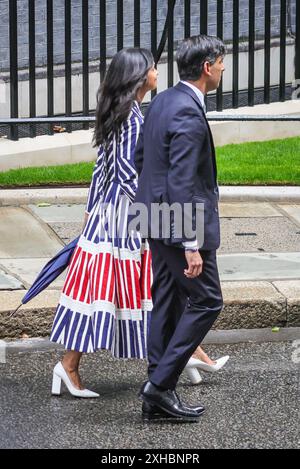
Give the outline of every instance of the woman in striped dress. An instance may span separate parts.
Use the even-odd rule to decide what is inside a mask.
[[[52,394],[60,395],[62,380],[73,395],[80,397],[98,397],[98,394],[83,388],[79,374],[79,364],[82,353],[91,353],[101,349],[108,349],[116,358],[145,358],[147,354],[147,336],[149,313],[152,309],[151,292],[152,273],[150,252],[147,242],[143,242],[137,235],[132,236],[127,233],[129,205],[133,202],[137,186],[137,175],[134,165],[134,151],[143,120],[139,105],[147,92],[157,87],[157,73],[152,55],[148,50],[136,48],[122,50],[115,55],[99,90],[94,137],[94,143],[99,149],[88,197],[84,229],[72,257],[54,320],[50,340],[63,345],[68,351],[54,369]]]
[[[110,350],[116,358],[147,358],[147,337],[149,318],[152,309],[151,292],[152,277],[151,258],[148,243],[136,237],[128,236],[128,209],[135,196],[137,185],[137,175],[134,165],[134,151],[143,120],[139,105],[147,92],[157,87],[157,73],[152,55],[148,50],[134,48],[122,50],[114,56],[102,85],[99,89],[94,142],[99,149],[90,187],[86,209],[85,226],[71,261],[54,320],[50,340],[63,345],[68,351],[54,369],[52,393],[59,396],[61,392],[61,380],[65,383],[72,395],[79,397],[99,397],[96,393],[83,388],[79,374],[79,366],[82,353],[92,353],[102,349]],[[216,371],[226,364],[228,357],[223,357],[214,363],[199,346],[186,370],[192,383],[196,384],[200,382],[201,378],[197,369],[202,367],[205,371]]]

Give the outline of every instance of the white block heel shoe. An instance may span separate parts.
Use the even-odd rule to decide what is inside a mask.
[[[87,389],[81,390],[76,388],[72,383],[63,366],[60,361],[55,367],[53,371],[52,394],[57,396],[61,395],[61,386],[62,382],[64,383],[71,395],[75,397],[86,398],[96,398],[100,395]]]
[[[209,365],[206,363],[198,359],[191,357],[188,362],[189,363],[185,366],[188,368],[196,368],[203,371],[213,373],[219,371],[226,364],[229,359],[229,356],[224,356],[214,361],[217,362],[213,365]]]
[[[194,385],[198,384],[202,382],[202,378],[200,374],[197,369],[198,368],[191,367],[187,367],[186,366],[185,371],[189,379],[193,385]]]

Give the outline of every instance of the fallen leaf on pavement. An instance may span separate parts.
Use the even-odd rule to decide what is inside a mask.
[[[21,339],[29,339],[30,337],[26,334],[24,333],[21,335]]]
[[[52,205],[49,203],[40,203],[36,205],[39,207],[48,207]]]
[[[53,127],[53,131],[56,132],[61,133],[66,131],[66,128],[63,127],[58,125],[56,125]]]

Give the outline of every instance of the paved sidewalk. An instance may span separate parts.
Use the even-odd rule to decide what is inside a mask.
[[[219,266],[225,302],[225,309],[216,325],[217,329],[234,329],[243,328],[300,326],[300,188],[277,188],[277,200],[240,202],[239,197],[233,202],[229,202],[236,188],[221,188],[221,192],[228,191],[220,206],[222,242],[218,255]],[[9,313],[16,307],[45,263],[68,242],[80,233],[82,225],[85,205],[81,203],[66,203],[66,197],[76,196],[76,189],[51,189],[51,204],[48,190],[0,191],[5,194],[0,206],[0,338],[18,338],[24,333],[30,336],[43,336],[48,335],[55,307],[57,304],[65,273],[59,278],[44,292],[18,312],[16,316],[8,320]],[[292,189],[289,195],[299,193],[299,199],[289,202],[287,189]],[[77,200],[83,202],[86,197],[86,189],[78,189],[81,195]],[[257,188],[256,192],[257,198],[262,188]],[[61,204],[56,202],[61,196]]]

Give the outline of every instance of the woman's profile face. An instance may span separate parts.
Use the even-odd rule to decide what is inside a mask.
[[[147,91],[151,91],[156,89],[157,87],[157,82],[158,72],[156,68],[155,69],[155,64],[153,64],[152,68],[148,71],[146,84],[147,90]]]

